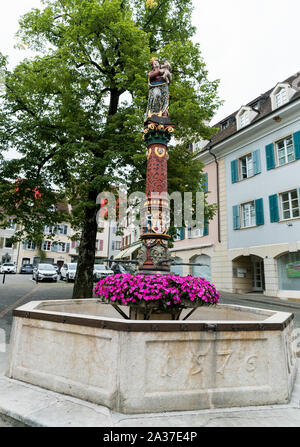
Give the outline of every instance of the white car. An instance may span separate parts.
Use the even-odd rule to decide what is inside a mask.
[[[65,278],[66,282],[74,281],[77,269],[77,263],[67,263],[62,266],[60,272],[60,279],[63,280],[64,280]]]
[[[113,276],[114,274],[115,273],[106,266],[107,265],[99,264],[95,264],[94,266],[93,277],[94,281],[98,281],[108,276]]]
[[[58,276],[55,266],[51,264],[39,264],[38,267],[34,267],[32,279],[36,281],[49,280],[53,280],[51,281],[57,282]]]
[[[1,273],[11,273],[16,274],[16,265],[13,263],[5,263],[1,265]]]

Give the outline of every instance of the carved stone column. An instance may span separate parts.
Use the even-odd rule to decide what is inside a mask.
[[[143,222],[143,228],[141,236],[142,243],[142,247],[139,252],[137,259],[139,263],[139,273],[150,274],[161,272],[167,274],[170,270],[169,263],[170,255],[167,244],[170,237],[168,233],[169,229],[170,213],[167,189],[167,168],[168,152],[167,147],[172,135],[174,128],[168,117],[153,116],[145,122],[143,138],[147,144],[147,160],[146,201],[144,204],[142,220]]]

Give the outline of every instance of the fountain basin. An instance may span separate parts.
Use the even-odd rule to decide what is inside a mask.
[[[115,411],[129,414],[154,412],[196,410],[214,408],[287,403],[290,399],[296,372],[296,358],[292,348],[293,314],[222,304],[211,307],[201,307],[186,321],[140,320],[124,320],[113,307],[96,299],[80,300],[38,301],[28,303],[15,310],[10,347],[10,354],[7,373],[8,377],[105,406]],[[128,308],[121,309],[128,314]]]

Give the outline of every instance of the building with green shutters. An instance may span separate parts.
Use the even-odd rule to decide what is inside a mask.
[[[285,298],[300,298],[300,73],[297,73],[246,105],[239,110],[217,124],[219,131],[205,147],[201,153],[200,158],[206,165],[210,161],[213,153],[219,165],[225,164],[225,186],[221,187],[219,193],[225,195],[225,200],[220,200],[220,242],[222,262],[218,261],[219,252],[215,248],[212,263],[219,266],[217,272],[212,275],[220,289],[238,293],[261,292],[269,296]],[[223,180],[219,175],[219,186]]]

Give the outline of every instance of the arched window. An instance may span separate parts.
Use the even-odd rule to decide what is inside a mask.
[[[277,259],[278,277],[278,286],[280,290],[300,290],[300,251],[297,252],[284,254]]]

